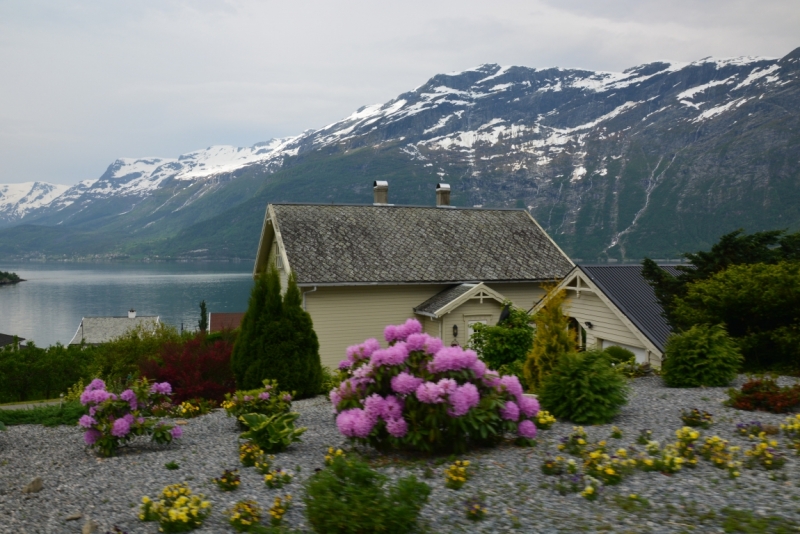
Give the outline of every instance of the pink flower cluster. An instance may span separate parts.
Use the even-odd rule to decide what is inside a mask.
[[[168,395],[172,394],[172,389],[171,385],[167,382],[163,382],[161,383],[153,383],[150,390],[152,394],[153,393]]]
[[[348,437],[365,438],[371,433],[375,426],[382,418],[386,423],[387,431],[394,437],[401,438],[407,433],[408,427],[407,422],[402,418],[403,406],[403,401],[395,396],[390,395],[385,398],[377,394],[373,394],[363,401],[364,408],[352,408],[341,412],[337,417],[336,422],[341,433]]]
[[[422,325],[415,319],[409,319],[402,325],[388,325],[384,330],[384,337],[387,343],[393,343],[397,341],[405,341],[410,336],[414,334],[420,334],[422,331]]]
[[[441,340],[423,333],[421,324],[416,319],[410,319],[401,325],[388,325],[383,334],[390,347],[381,349],[377,340],[371,339],[347,349],[347,358],[340,365],[350,376],[329,394],[337,416],[336,421],[339,429],[346,437],[366,439],[377,436],[373,432],[383,421],[389,435],[400,439],[409,432],[409,421],[415,421],[415,425],[426,424],[403,410],[440,410],[435,406],[443,406],[448,416],[455,418],[464,417],[480,405],[482,394],[496,395],[504,402],[495,417],[515,424],[520,437],[531,438],[536,435],[536,427],[530,419],[540,410],[535,398],[525,396],[519,380],[513,376],[501,376],[489,369],[474,351],[457,346],[445,347]],[[343,401],[348,401],[340,411]]]

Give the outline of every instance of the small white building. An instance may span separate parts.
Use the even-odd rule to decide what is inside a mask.
[[[653,289],[642,275],[642,265],[576,265],[557,287],[567,292],[563,311],[571,317],[571,327],[579,336],[579,340],[585,337],[585,348],[603,349],[612,346],[618,346],[634,352],[638,363],[647,363],[660,368],[667,339],[671,333],[671,328],[662,314],[663,310],[656,297]],[[662,269],[675,276],[681,274],[674,266],[661,264]]]
[[[132,330],[140,327],[146,331],[151,332],[155,331],[160,321],[160,316],[137,316],[136,311],[131,309],[126,316],[96,317],[83,317],[74,337],[69,344],[76,345],[83,343],[93,345],[105,343],[125,335]]]

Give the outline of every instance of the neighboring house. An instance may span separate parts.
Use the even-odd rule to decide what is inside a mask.
[[[4,346],[13,344],[15,341],[15,336],[0,333],[0,348],[4,347]],[[16,337],[16,341],[21,345],[24,340],[24,338]]]
[[[648,363],[660,368],[667,339],[671,333],[671,329],[662,313],[663,309],[657,300],[653,289],[642,275],[642,265],[577,265],[557,287],[567,291],[564,310],[571,318],[571,328],[585,336],[585,347],[602,349],[614,345],[628,349],[634,353],[638,363]],[[674,266],[660,265],[662,269],[675,276],[681,273]]]
[[[71,341],[70,346],[85,343],[91,345],[101,344],[123,336],[131,330],[140,327],[148,331],[155,331],[160,321],[159,316],[137,316],[135,310],[130,310],[127,317],[83,317],[76,333]]]
[[[300,204],[268,204],[253,276],[276,266],[285,289],[290,271],[295,273],[302,295],[304,308],[310,313],[320,344],[321,363],[334,368],[345,356],[345,348],[371,337],[381,339],[385,325],[402,323],[411,316],[419,319],[426,333],[443,338],[445,343],[465,346],[475,323],[496,324],[505,299],[522,308],[529,309],[544,296],[542,282],[561,280],[574,265],[526,210],[458,208],[449,207],[449,186],[441,183],[437,188],[437,206],[395,206],[387,203],[388,184],[376,181],[374,205]]]
[[[245,312],[221,313],[217,312],[211,313],[211,311],[208,315],[209,333],[218,332],[224,330],[231,330],[239,328]]]

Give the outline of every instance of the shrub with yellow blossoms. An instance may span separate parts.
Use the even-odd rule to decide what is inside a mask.
[[[705,459],[711,462],[715,467],[727,470],[730,478],[737,478],[740,474],[742,463],[737,457],[741,447],[735,446],[729,446],[728,441],[717,436],[713,436],[706,439],[704,443],[699,450],[699,454]]]
[[[754,468],[759,465],[767,470],[774,470],[782,468],[786,464],[786,459],[781,453],[777,451],[778,444],[776,440],[771,440],[767,439],[765,434],[760,435],[761,440],[750,449],[745,451],[747,467]]]
[[[244,467],[253,467],[257,461],[261,459],[264,455],[263,450],[252,442],[245,442],[239,446],[239,457],[240,461]]]
[[[139,518],[143,521],[157,521],[162,532],[170,533],[187,532],[200,527],[211,511],[211,505],[209,501],[203,500],[204,495],[194,495],[186,483],[180,483],[165,487],[162,491],[161,498],[157,501],[153,501],[148,496],[143,497]]]
[[[450,465],[445,471],[445,487],[456,490],[461,489],[468,479],[470,474],[468,470],[470,463],[469,461],[463,461],[459,460]]]
[[[540,410],[533,420],[538,430],[548,430],[556,423],[556,419],[549,411],[545,410]]]
[[[561,439],[561,442],[558,446],[558,450],[565,451],[575,456],[583,456],[586,447],[588,443],[588,437],[583,427],[573,427],[573,432],[567,437]]]
[[[698,458],[695,449],[695,444],[700,437],[700,432],[688,426],[683,427],[683,428],[676,430],[676,436],[678,441],[674,445],[679,454],[685,461],[682,465],[693,468],[697,466]]]
[[[275,497],[273,504],[269,509],[269,513],[271,517],[271,524],[276,527],[280,525],[284,516],[288,511],[291,505],[292,498],[290,494],[286,494],[283,498],[279,497]]]
[[[282,469],[272,469],[264,477],[264,481],[267,486],[272,489],[277,489],[281,488],[285,485],[291,483],[293,475],[287,471]]]
[[[233,508],[224,513],[229,516],[229,521],[232,527],[239,532],[250,532],[261,520],[262,510],[255,501],[251,500],[241,501],[236,503]]]

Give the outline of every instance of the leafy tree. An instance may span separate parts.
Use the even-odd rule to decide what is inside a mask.
[[[21,401],[53,398],[66,391],[72,385],[87,375],[87,369],[93,357],[93,348],[81,346],[64,346],[59,344],[46,348],[36,347],[33,341],[24,346],[14,343],[0,349],[0,400]]]
[[[683,257],[689,260],[690,266],[680,266],[676,267],[682,273],[676,277],[662,270],[653,260],[646,258],[643,262],[642,274],[654,288],[656,296],[662,306],[665,316],[674,329],[690,326],[681,323],[674,314],[673,307],[675,299],[685,295],[689,284],[709,278],[733,265],[765,263],[773,264],[783,261],[793,261],[800,260],[800,232],[789,234],[780,230],[758,232],[747,235],[740,229],[721,237],[718,243],[714,244],[709,252],[683,253]]]
[[[562,355],[576,351],[576,341],[573,333],[569,332],[569,316],[564,313],[562,308],[566,297],[566,291],[562,290],[558,291],[553,286],[545,298],[543,306],[533,317],[536,328],[532,348],[527,357],[524,370],[526,380],[529,386],[535,390],[541,387],[546,376],[550,374]]]
[[[775,366],[794,369],[800,368],[800,262],[783,262],[774,264],[735,265],[708,278],[688,285],[684,296],[675,298],[673,305],[673,316],[676,324],[686,327],[698,324],[725,324],[730,335],[737,340],[744,356],[746,367],[756,370]]]
[[[259,387],[265,379],[276,379],[282,389],[293,391],[299,397],[312,396],[318,393],[322,378],[322,370],[319,355],[319,344],[310,315],[301,308],[301,296],[294,274],[290,275],[286,295],[281,299],[280,278],[275,268],[258,278],[251,297],[252,315],[249,307],[243,321],[242,330],[234,348],[233,369],[239,389],[253,389]]]
[[[204,299],[199,303],[200,311],[200,319],[198,325],[200,331],[205,333],[208,329],[208,313],[207,306]]]
[[[484,325],[479,323],[474,325],[474,333],[469,342],[471,346],[489,367],[496,370],[505,365],[511,364],[520,360],[524,361],[533,344],[533,328],[530,323],[532,319],[525,310],[520,309],[509,306],[509,315],[504,321],[494,326]]]

